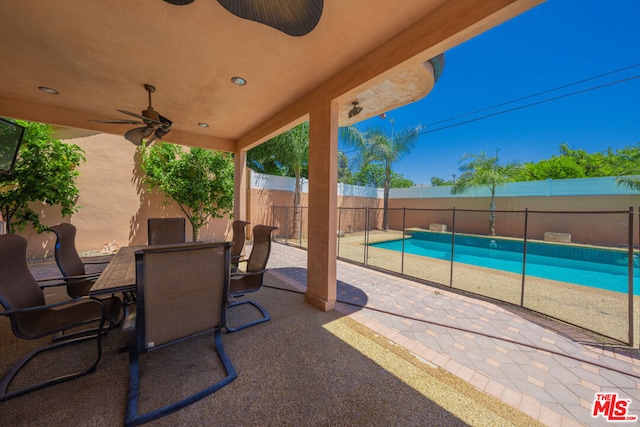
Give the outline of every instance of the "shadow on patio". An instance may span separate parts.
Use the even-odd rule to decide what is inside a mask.
[[[294,290],[288,283],[268,273],[265,288],[251,297],[264,305],[272,315],[272,321],[232,334],[223,334],[225,348],[238,373],[238,379],[210,397],[149,425],[378,425],[535,425],[535,421],[447,372],[423,362],[405,350],[337,311],[321,312],[305,303],[303,295],[281,289]],[[122,425],[126,403],[128,372],[128,355],[118,351],[128,341],[122,330],[114,330],[106,337],[103,357],[95,373],[0,403],[3,425],[47,425],[64,423],[70,425]],[[141,410],[152,409],[198,385],[223,373],[219,365],[213,372],[210,368],[216,360],[212,335],[173,345],[142,357]],[[85,343],[60,353],[47,355],[25,369],[22,380],[30,380],[41,373],[79,363],[75,354],[93,350],[93,343]],[[3,344],[0,367],[4,371],[36,343],[16,340],[11,333],[8,320],[4,317],[0,324],[0,338]],[[234,322],[245,313],[228,312],[228,321]],[[62,298],[63,288],[57,295],[48,289],[51,299]],[[46,268],[43,263],[35,268]]]

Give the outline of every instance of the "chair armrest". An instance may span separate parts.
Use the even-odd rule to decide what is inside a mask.
[[[94,265],[105,264],[109,264],[110,262],[110,260],[106,261],[82,261],[83,265]]]
[[[244,272],[232,273],[230,278],[231,280],[238,279],[242,277],[249,276],[260,275],[265,273],[269,270],[268,269],[264,269],[254,272]]]
[[[95,272],[97,273],[90,273],[82,275],[72,276],[62,276],[61,279],[67,281],[81,281],[97,279],[100,275],[101,273]]]
[[[46,278],[36,279],[37,283],[38,281],[38,286],[42,289],[51,287],[67,285],[62,276],[51,278]],[[56,282],[54,283],[43,283],[45,282]]]
[[[242,263],[246,263],[248,262],[248,258],[242,258],[241,254],[240,256],[232,257],[231,258],[231,263],[238,265],[238,264]]]
[[[102,308],[102,318],[106,317],[106,307],[104,303],[99,299],[94,297],[80,297],[60,302],[42,305],[38,306],[19,309],[6,310],[0,311],[0,315],[4,315],[7,316],[17,314],[35,312],[57,308],[62,306],[76,304],[80,302],[86,301],[90,301],[99,304]]]
[[[38,285],[41,289],[45,289],[60,286],[64,286],[68,285],[64,282],[58,282],[56,283],[38,283]]]
[[[125,315],[122,326],[122,330],[126,332],[133,331],[136,329],[137,306],[134,302],[125,306]]]

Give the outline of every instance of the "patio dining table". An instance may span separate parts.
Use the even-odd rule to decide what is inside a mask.
[[[92,287],[89,293],[90,296],[96,296],[117,293],[123,293],[136,292],[136,260],[135,253],[139,250],[152,247],[172,246],[176,244],[164,244],[160,245],[154,245],[130,246],[122,247],[118,250]],[[199,240],[197,243],[206,243]],[[193,244],[193,242],[187,242],[186,244]]]
[[[103,271],[90,290],[90,295],[95,296],[115,293],[136,292],[136,273],[135,252],[148,246],[129,246],[127,247],[121,247]]]

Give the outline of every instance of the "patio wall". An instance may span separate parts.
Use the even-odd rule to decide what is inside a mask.
[[[140,184],[141,171],[138,166],[136,147],[121,136],[100,134],[64,141],[80,146],[85,152],[86,162],[79,167],[79,176],[77,181],[80,192],[77,205],[81,207],[77,213],[64,219],[60,217],[59,208],[34,205],[35,208],[41,211],[44,224],[53,225],[63,222],[70,222],[77,227],[76,245],[79,252],[100,251],[104,245],[116,241],[118,246],[144,245],[147,241],[147,219],[151,217],[185,217],[178,206],[173,200],[165,204],[166,199],[163,195],[149,191]],[[29,239],[28,256],[33,257],[52,256],[55,240],[50,233],[36,234],[33,229],[26,229],[21,233]],[[227,219],[219,219],[202,228],[199,235],[202,240],[225,240],[231,230]],[[187,220],[186,240],[191,241],[192,229]]]
[[[78,230],[76,244],[79,251],[100,251],[106,243],[116,242],[120,246],[145,244],[147,239],[146,220],[151,217],[184,216],[177,205],[160,194],[148,191],[140,182],[136,148],[121,136],[100,134],[68,140],[83,148],[87,161],[80,166],[78,212],[69,218],[61,218],[57,208],[33,205],[42,212],[45,225],[54,225],[62,221],[74,223]],[[620,239],[624,241],[626,227],[605,217],[582,215],[576,216],[541,214],[532,214],[529,218],[537,218],[529,224],[530,238],[541,238],[546,231],[571,233],[574,242],[618,245]],[[566,211],[626,211],[631,206],[640,206],[640,194],[616,194],[610,195],[496,197],[497,209],[506,211],[531,210]],[[287,221],[288,231],[282,218],[273,219],[273,206],[293,206],[293,179],[251,174],[248,209],[248,219],[252,225],[266,223],[280,227],[279,233],[292,234],[292,217]],[[338,187],[338,206],[342,207],[339,226],[343,232],[355,232],[365,230],[364,207],[372,208],[369,218],[369,229],[382,228],[382,192],[372,188],[340,185]],[[468,209],[487,210],[490,199],[479,194],[472,197],[444,197],[416,198],[412,196],[390,198],[390,208],[407,209]],[[406,226],[426,228],[433,223],[445,224],[451,229],[451,213],[442,211],[414,212],[408,210]],[[33,230],[25,230],[23,234],[29,239],[29,257],[51,256],[53,252],[53,240],[49,232],[38,236]],[[230,221],[225,218],[213,220],[201,230],[200,239],[216,241],[227,240],[230,236]],[[497,214],[496,233],[505,236],[520,236],[523,228],[519,215]],[[484,234],[487,227],[486,220],[476,214],[466,216],[475,220],[464,221],[464,215],[457,218],[456,229],[463,232]],[[390,214],[390,228],[402,229],[402,214]],[[303,236],[306,238],[307,210],[303,209],[301,216]],[[305,191],[302,195],[301,206],[308,206],[308,195]],[[187,240],[191,240],[191,227],[187,221]],[[308,180],[303,182],[303,192],[307,189]],[[639,244],[636,232],[635,245]]]

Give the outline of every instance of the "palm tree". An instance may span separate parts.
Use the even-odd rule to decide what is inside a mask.
[[[520,167],[519,163],[515,162],[511,162],[505,165],[500,165],[498,155],[499,149],[497,149],[495,156],[490,156],[483,152],[479,154],[466,154],[460,158],[460,163],[464,163],[458,168],[462,173],[451,188],[451,194],[459,194],[464,192],[469,189],[483,186],[489,188],[491,194],[489,226],[489,234],[495,237],[495,196],[496,188],[509,182]]]
[[[356,148],[359,153],[357,161],[358,161],[360,170],[370,163],[383,165],[385,175],[384,184],[384,195],[383,228],[385,231],[389,229],[388,220],[388,204],[389,192],[392,175],[392,165],[399,160],[412,151],[419,136],[422,127],[421,125],[409,127],[397,134],[394,134],[393,127],[393,120],[391,120],[392,126],[390,137],[383,128],[378,127],[362,132],[353,126],[342,128],[341,132],[344,143],[349,146]]]
[[[309,139],[309,122],[303,122],[297,126],[271,139],[248,152],[248,166],[259,170],[260,172],[295,177],[293,231],[292,239],[298,239],[300,235],[301,213],[301,180],[308,169]]]
[[[616,178],[616,181],[617,185],[621,185],[626,187],[632,190],[640,191],[640,176],[636,175],[632,175],[634,176],[624,176]]]

